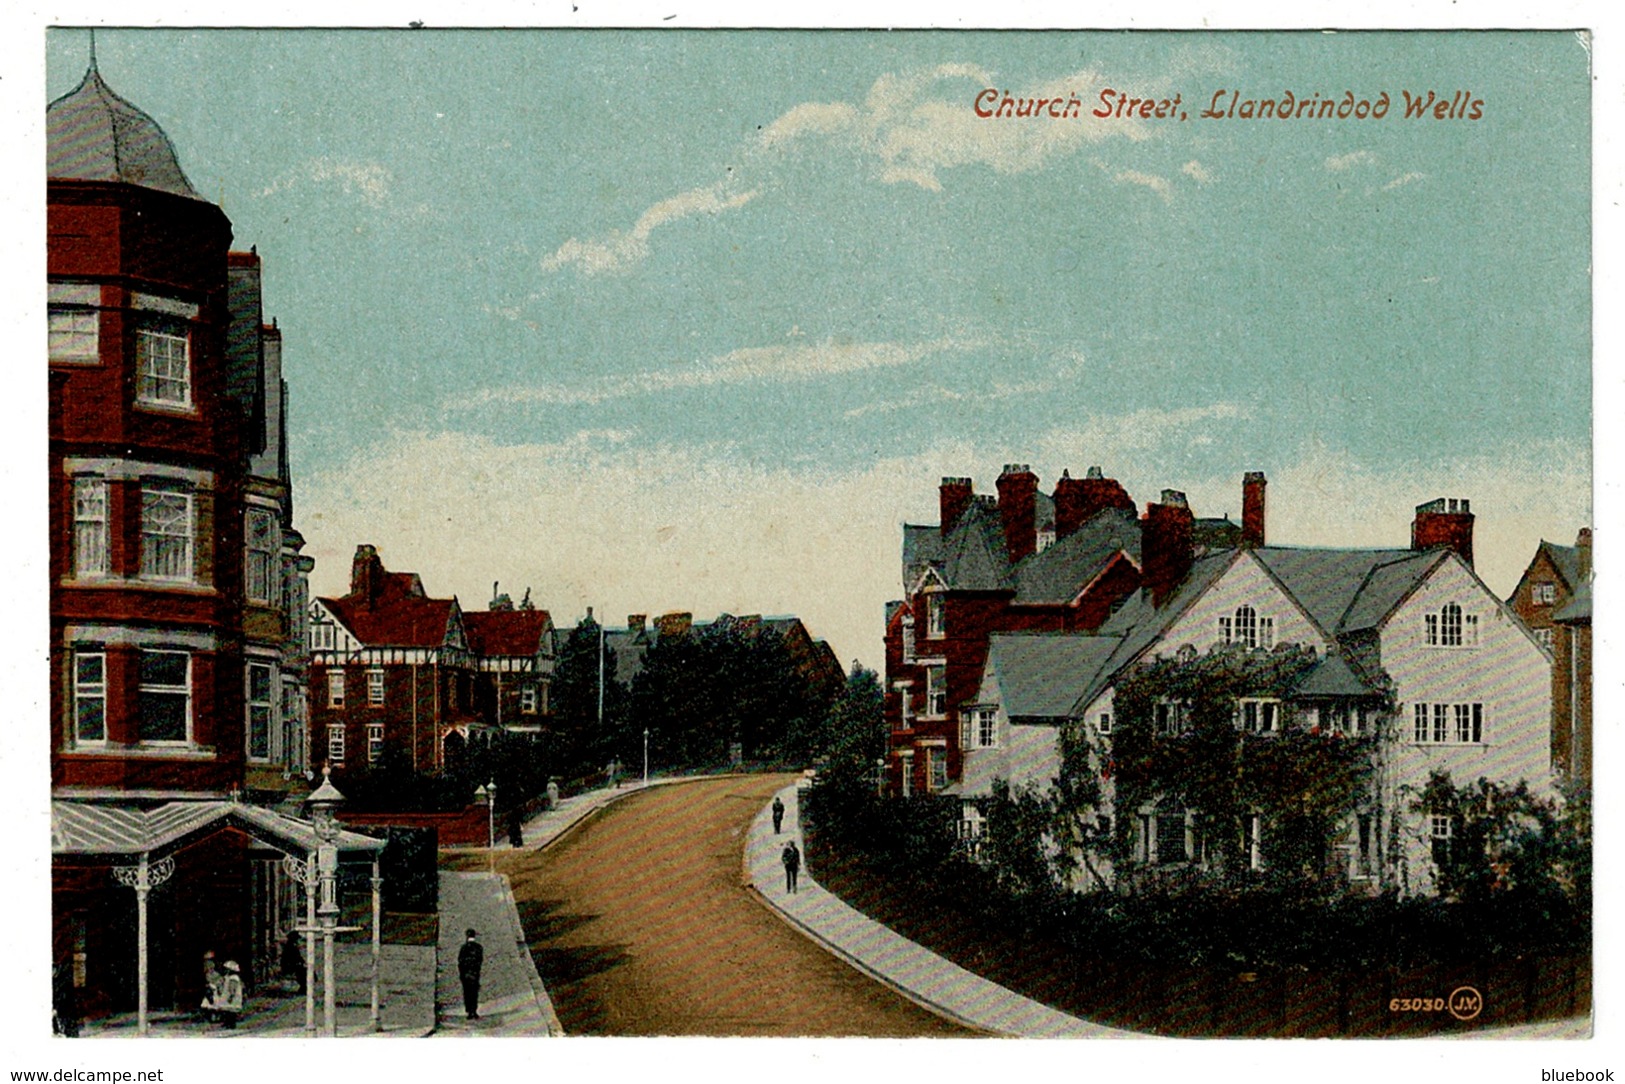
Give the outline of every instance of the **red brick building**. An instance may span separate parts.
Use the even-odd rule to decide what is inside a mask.
[[[1552,657],[1552,694],[1551,748],[1554,767],[1589,784],[1591,777],[1591,590],[1591,529],[1581,528],[1572,547],[1542,541],[1507,603],[1530,628]]]
[[[339,598],[316,598],[310,609],[311,687],[310,744],[338,777],[391,761],[416,772],[436,772],[452,766],[479,732],[500,727],[522,732],[537,729],[545,712],[555,655],[552,621],[546,611],[513,607],[499,598],[492,611],[465,613],[457,600],[428,597],[418,574],[387,571],[374,545],[358,545],[353,561],[350,592]]]
[[[50,765],[53,803],[53,960],[71,979],[86,1013],[198,1003],[205,948],[241,961],[249,986],[268,973],[298,904],[280,861],[314,840],[307,825],[285,814],[305,791],[302,618],[306,560],[293,524],[284,434],[279,332],[262,321],[258,254],[231,252],[232,224],[192,188],[160,126],[109,88],[93,63],[79,86],[47,107],[49,386]]]

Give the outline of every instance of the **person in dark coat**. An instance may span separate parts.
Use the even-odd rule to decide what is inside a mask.
[[[458,959],[459,976],[462,984],[466,1016],[470,1020],[479,1020],[478,1005],[481,973],[483,962],[483,947],[477,940],[476,930],[470,927],[466,932],[466,939],[459,952]]]
[[[775,835],[780,833],[785,810],[785,806],[779,797],[775,796],[771,807],[772,815],[773,831]]]
[[[786,875],[786,893],[797,893],[797,880],[801,859],[800,851],[793,839],[786,844],[781,854],[781,859]]]
[[[292,986],[295,993],[303,994],[305,990],[305,963],[299,943],[300,934],[291,930],[286,936],[280,958],[280,970],[285,986]]]
[[[516,849],[523,848],[523,836],[522,817],[519,807],[514,807],[508,815],[508,832],[510,845]]]

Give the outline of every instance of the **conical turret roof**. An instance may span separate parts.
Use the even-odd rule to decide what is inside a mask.
[[[47,179],[116,182],[142,186],[192,198],[201,198],[184,175],[169,138],[151,117],[112,91],[92,63],[77,88],[47,106]]]

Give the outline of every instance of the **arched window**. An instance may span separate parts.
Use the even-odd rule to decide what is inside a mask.
[[[1257,616],[1253,608],[1247,605],[1243,605],[1236,610],[1234,617],[1234,640],[1250,648],[1257,647]]]
[[[1442,646],[1462,646],[1462,611],[1460,606],[1454,603],[1447,603],[1441,611],[1440,630],[1440,641]]]
[[[1459,647],[1476,645],[1478,641],[1478,615],[1465,612],[1459,604],[1452,602],[1446,604],[1437,612],[1430,612],[1425,615],[1425,642],[1428,646]]]

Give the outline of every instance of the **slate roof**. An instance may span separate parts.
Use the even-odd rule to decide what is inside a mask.
[[[543,640],[552,624],[548,612],[543,610],[471,611],[462,615],[471,651],[488,656],[533,656],[543,649]]]
[[[1344,549],[1262,547],[1251,551],[1324,632],[1334,636],[1344,631],[1376,627],[1444,558],[1444,550]]]
[[[1081,694],[1118,647],[1119,638],[1077,633],[1009,633],[992,635],[989,644],[989,663],[1000,688],[1001,702],[1010,718],[1063,718],[1072,714]]]
[[[1589,624],[1591,619],[1592,599],[1591,585],[1583,582],[1578,588],[1570,601],[1552,613],[1552,620],[1557,623],[1572,624]]]
[[[1329,653],[1301,679],[1293,691],[1294,695],[1301,697],[1338,697],[1374,695],[1378,690],[1371,687],[1339,653]]]
[[[1552,563],[1571,591],[1578,590],[1583,580],[1580,570],[1580,556],[1578,546],[1562,545],[1542,540],[1540,546],[1545,549]]]
[[[1015,602],[1019,604],[1064,604],[1070,602],[1106,565],[1121,550],[1137,563],[1140,557],[1140,531],[1137,518],[1126,510],[1106,509],[1095,515],[1072,534],[1020,562],[1013,572],[1016,589]]]
[[[116,182],[151,188],[194,199],[201,199],[182,171],[170,139],[150,116],[113,92],[92,65],[76,88],[47,106],[47,178],[53,180]]]

